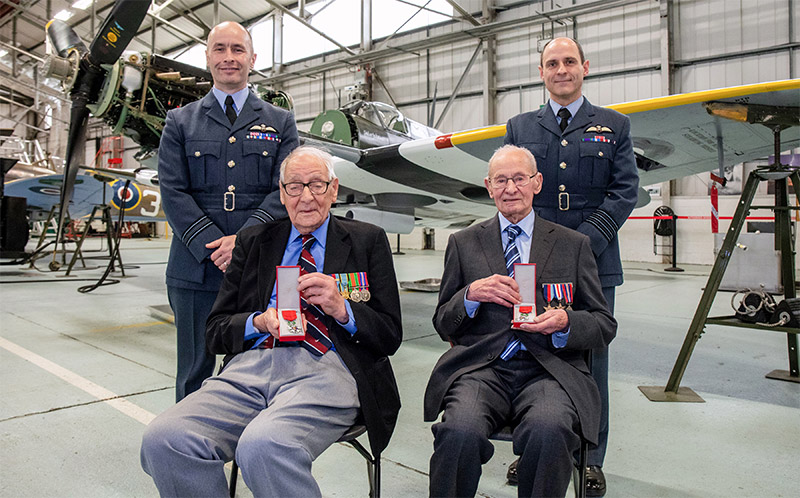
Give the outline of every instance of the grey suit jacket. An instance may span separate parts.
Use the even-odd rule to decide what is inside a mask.
[[[584,350],[606,346],[616,335],[616,322],[607,309],[597,274],[597,268],[586,236],[536,216],[529,262],[537,265],[537,288],[536,303],[537,313],[544,313],[542,283],[573,283],[573,310],[568,310],[570,331],[566,347],[555,349],[549,336],[520,332],[516,333],[534,357],[561,385],[573,401],[581,423],[583,438],[596,443],[599,425],[600,399],[597,387],[583,358]],[[474,318],[468,317],[464,304],[465,289],[474,281],[495,274],[506,275],[499,220],[495,217],[451,235],[446,251],[444,272],[433,323],[441,338],[453,345],[440,359],[434,368],[425,393],[424,415],[426,421],[434,421],[443,407],[443,400],[452,383],[461,375],[486,366],[497,360],[514,333],[511,328],[512,309],[490,303],[482,303]]]
[[[235,234],[241,229],[285,216],[286,212],[279,200],[278,173],[280,163],[299,143],[294,117],[289,112],[262,101],[251,91],[236,121],[231,124],[211,91],[201,100],[170,111],[167,116],[159,148],[159,180],[165,214],[174,232],[166,273],[168,285],[196,290],[217,291],[224,275],[208,258],[212,251],[204,245],[223,236]]]
[[[544,179],[542,191],[534,197],[533,203],[537,216],[576,230],[588,236],[597,263],[601,284],[605,287],[621,285],[623,278],[617,232],[634,208],[637,200],[638,176],[630,131],[630,121],[627,116],[613,110],[594,106],[586,99],[563,134],[549,103],[538,110],[517,115],[509,120],[504,142],[527,148],[533,153]]]

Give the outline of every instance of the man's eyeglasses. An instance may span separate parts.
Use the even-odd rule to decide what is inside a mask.
[[[331,182],[332,181],[312,181],[307,183],[297,182],[281,183],[287,195],[294,197],[301,196],[305,188],[308,187],[311,193],[315,195],[321,195],[326,193]]]
[[[513,181],[514,185],[518,188],[527,186],[536,175],[519,175],[512,178],[498,177],[490,179],[490,183],[493,188],[498,189],[505,189],[508,185],[508,181]]]

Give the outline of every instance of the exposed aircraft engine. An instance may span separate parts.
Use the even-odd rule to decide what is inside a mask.
[[[345,215],[348,218],[366,222],[379,226],[384,229],[387,233],[393,233],[408,234],[413,230],[415,221],[413,216],[404,214],[363,207],[354,207],[347,211]]]

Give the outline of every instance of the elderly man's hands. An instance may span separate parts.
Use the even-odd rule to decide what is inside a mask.
[[[534,322],[530,323],[522,323],[515,329],[527,332],[549,335],[555,332],[565,331],[569,325],[569,319],[565,310],[560,309],[548,310],[534,318]]]
[[[511,307],[521,302],[521,297],[519,293],[519,287],[515,280],[508,276],[495,274],[488,277],[474,281],[469,287],[466,294],[466,299],[484,303],[495,303],[507,307]]]
[[[298,289],[308,303],[313,304],[320,308],[324,313],[334,318],[340,323],[347,323],[349,319],[344,299],[339,292],[335,279],[329,275],[316,272],[301,275],[298,281]]]

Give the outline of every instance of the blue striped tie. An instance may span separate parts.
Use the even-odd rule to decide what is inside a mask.
[[[328,329],[325,324],[326,316],[317,306],[309,303],[301,296],[301,307],[307,321],[307,328],[306,335],[301,345],[313,354],[317,356],[321,356],[332,347],[332,342],[328,336]],[[301,275],[308,273],[313,273],[317,271],[315,260],[311,254],[310,249],[316,240],[313,235],[307,234],[302,236],[302,243],[303,245],[298,263],[301,270]]]
[[[514,264],[520,262],[521,258],[515,241],[518,235],[522,233],[522,229],[516,225],[509,225],[506,229],[508,241],[504,254],[505,255],[507,272],[510,277],[514,278]],[[501,359],[507,360],[515,355],[520,350],[521,341],[514,335],[509,342],[501,355]]]

